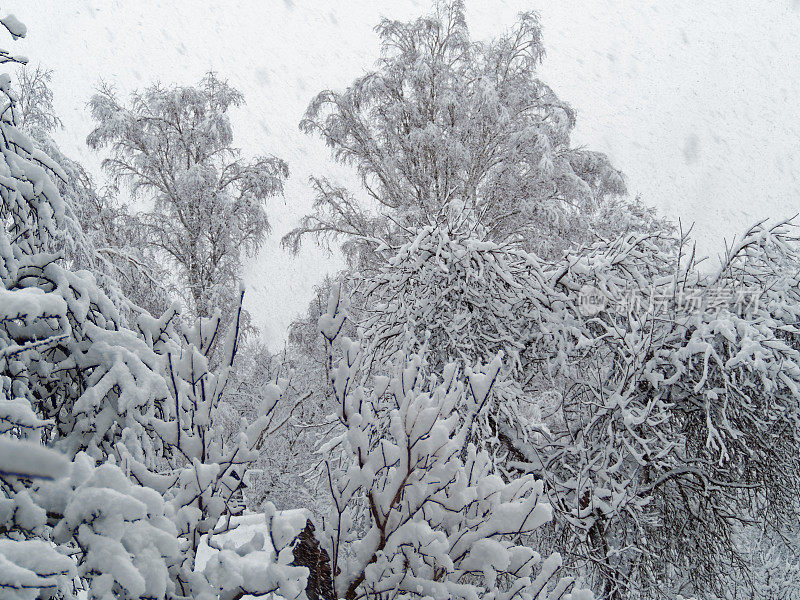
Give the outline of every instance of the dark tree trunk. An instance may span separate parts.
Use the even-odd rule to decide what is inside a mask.
[[[330,558],[328,554],[320,545],[314,534],[315,528],[309,519],[305,528],[298,536],[293,549],[294,557],[292,566],[303,566],[309,568],[309,573],[306,594],[309,600],[336,600],[333,585]]]

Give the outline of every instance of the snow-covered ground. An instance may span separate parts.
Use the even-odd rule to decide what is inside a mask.
[[[262,513],[247,514],[231,518],[232,531],[214,536],[214,543],[223,549],[235,549],[256,540],[256,546],[263,550],[248,553],[245,560],[237,562],[238,568],[246,570],[250,564],[255,572],[273,560],[271,556],[273,548],[266,514]],[[195,560],[195,569],[199,571],[204,569],[208,562],[218,551],[208,546],[206,536],[204,536],[198,548]],[[280,512],[274,516],[278,519],[301,528],[308,517],[307,511],[297,509]],[[247,594],[241,600],[249,600],[255,597]],[[284,597],[274,593],[274,600],[279,600]]]
[[[260,534],[264,536],[263,552],[271,552],[272,548],[265,513],[247,514],[231,518],[232,530],[228,532],[214,536],[215,542],[223,548],[227,546],[236,547],[251,541],[255,535]],[[202,570],[217,550],[209,547],[205,535],[198,548],[195,560],[195,570]],[[301,511],[285,511],[285,514],[291,516],[294,512],[305,518],[305,514]]]
[[[695,222],[702,251],[713,252],[722,240],[758,218],[792,215],[800,204],[800,69],[800,1],[705,0],[646,1],[608,0],[467,0],[468,17],[475,37],[491,36],[510,24],[519,10],[536,9],[541,13],[548,53],[542,76],[579,111],[576,142],[607,153],[628,176],[630,190],[673,217]],[[244,93],[248,104],[233,115],[237,142],[249,153],[272,152],[289,161],[293,174],[286,187],[285,204],[277,200],[272,207],[273,236],[249,266],[247,304],[274,347],[280,346],[293,315],[304,310],[314,284],[340,264],[339,259],[309,244],[297,258],[279,249],[279,238],[309,209],[313,198],[307,180],[311,173],[352,180],[351,172],[332,164],[322,143],[300,133],[296,126],[310,98],[323,88],[342,88],[374,63],[379,48],[372,28],[381,16],[406,19],[429,11],[426,0],[224,0],[10,0],[2,6],[28,24],[29,38],[14,48],[54,70],[55,105],[66,127],[57,137],[64,150],[99,174],[99,158],[84,147],[91,124],[85,104],[101,76],[124,94],[154,81],[194,83],[209,67],[219,71]]]

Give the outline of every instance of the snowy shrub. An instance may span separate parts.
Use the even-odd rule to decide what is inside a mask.
[[[25,600],[54,597],[67,599],[114,600],[193,598],[199,600],[231,600],[247,594],[264,595],[278,591],[284,598],[301,598],[308,573],[307,568],[292,566],[292,545],[307,522],[304,512],[284,514],[267,511],[267,541],[261,531],[244,543],[220,548],[197,573],[185,560],[196,556],[177,527],[187,519],[155,489],[133,483],[123,470],[111,463],[99,464],[82,452],[71,463],[55,451],[30,442],[0,437],[0,589],[3,598]]]
[[[54,596],[69,589],[77,571],[76,565],[70,557],[59,552],[56,547],[46,541],[45,529],[47,522],[46,511],[35,502],[24,482],[40,479],[52,479],[62,476],[70,464],[58,453],[34,443],[0,437],[0,589],[5,597],[11,600],[35,600],[42,593]]]
[[[455,410],[462,403],[476,413],[492,392],[499,365],[495,363],[468,373],[464,382],[455,363],[445,367],[442,379],[424,376],[420,355],[410,355],[386,376],[380,373],[369,384],[362,368],[363,355],[359,343],[339,335],[346,318],[343,297],[335,287],[326,313],[320,320],[320,328],[330,347],[330,379],[342,432],[322,447],[327,485],[332,498],[332,508],[324,523],[323,536],[331,557],[337,592],[343,598],[504,598],[547,599],[592,597],[588,592],[567,593],[573,580],[555,577],[562,560],[556,553],[545,558],[519,540],[551,519],[550,506],[544,501],[543,482],[527,474],[506,481],[497,471],[488,453],[469,442],[469,425],[464,425]],[[333,358],[338,348],[342,358]]]
[[[177,584],[182,594],[203,598],[212,591],[224,599],[237,597],[241,593],[264,594],[275,589],[294,590],[292,597],[302,592],[307,572],[304,568],[291,566],[291,551],[282,552],[305,526],[305,520],[285,522],[269,502],[265,507],[272,527],[287,539],[278,544],[273,533],[272,549],[264,550],[264,539],[255,539],[235,549],[224,550],[206,565],[204,573],[195,571],[197,551],[203,541],[215,548],[214,536],[236,528],[232,518],[242,513],[244,506],[242,493],[248,470],[257,459],[272,421],[272,414],[285,392],[286,380],[267,386],[261,403],[252,419],[240,418],[238,433],[225,437],[219,424],[219,407],[233,364],[239,340],[242,290],[230,330],[223,334],[220,313],[209,319],[200,319],[192,326],[181,323],[176,307],[158,319],[141,314],[136,327],[160,360],[168,387],[168,400],[153,421],[153,428],[163,451],[156,462],[161,468],[154,468],[152,461],[124,439],[117,445],[124,465],[133,478],[161,494],[173,511],[177,533],[182,542],[180,567],[176,572]],[[225,335],[221,364],[212,369],[209,357],[217,339]]]
[[[125,434],[147,446],[150,437],[151,417],[167,394],[166,386],[158,371],[157,358],[133,332],[123,329],[123,321],[113,303],[104,295],[91,272],[69,270],[61,259],[59,242],[67,208],[51,178],[67,179],[66,173],[15,126],[14,110],[6,110],[0,120],[2,134],[0,172],[3,177],[0,240],[0,384],[5,399],[0,404],[0,420],[4,431],[39,439],[46,425],[50,441],[71,456],[84,449],[97,460],[113,453],[113,443]],[[12,107],[15,101],[8,74],[1,77],[0,89]]]

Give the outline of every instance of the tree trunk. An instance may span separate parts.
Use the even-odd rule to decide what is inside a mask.
[[[334,589],[329,555],[320,545],[314,534],[315,528],[309,519],[305,528],[298,536],[293,549],[294,559],[291,565],[296,566],[303,566],[309,569],[308,583],[305,590],[308,600],[336,600]]]

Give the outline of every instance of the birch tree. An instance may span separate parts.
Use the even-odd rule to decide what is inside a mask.
[[[81,164],[65,155],[52,137],[55,131],[63,126],[53,107],[54,98],[50,86],[52,72],[38,64],[35,68],[24,66],[18,70],[13,87],[15,118],[18,127],[29,136],[35,145],[54,160],[65,173],[65,178],[57,177],[54,182],[65,203],[65,216],[62,227],[58,229],[59,240],[58,247],[64,254],[64,259],[72,268],[89,270],[95,275],[101,287],[125,317],[143,308],[152,314],[160,314],[170,305],[170,296],[168,272],[142,238],[142,232],[137,220],[111,190],[100,190],[91,176]]]
[[[608,205],[633,205],[620,197],[625,191],[624,179],[603,154],[574,147],[569,139],[576,122],[576,112],[537,76],[544,50],[541,28],[536,13],[524,13],[507,33],[487,42],[473,41],[466,24],[463,1],[436,2],[433,14],[406,23],[385,19],[375,28],[381,40],[382,56],[375,70],[359,78],[343,91],[324,91],[311,101],[300,127],[303,131],[320,136],[330,148],[335,160],[355,166],[361,178],[361,189],[352,191],[322,177],[311,180],[317,192],[315,208],[283,242],[296,251],[305,235],[340,239],[348,257],[368,259],[379,238],[395,246],[407,228],[436,225],[466,211],[474,214],[494,242],[521,233],[527,248],[544,257],[559,257],[568,246],[594,240],[592,215]],[[642,228],[653,220],[653,215],[638,209]]]
[[[257,251],[269,230],[269,223],[264,206],[266,200],[281,193],[289,169],[284,161],[268,154],[247,160],[233,144],[233,133],[228,112],[243,103],[242,95],[211,71],[195,86],[153,86],[132,95],[128,105],[122,104],[110,87],[103,87],[90,101],[95,126],[86,141],[94,149],[108,148],[111,155],[102,162],[114,185],[128,184],[133,195],[148,203],[148,208],[137,216],[143,240],[174,265],[180,290],[193,316],[209,318],[215,305],[234,305],[244,255]]]

